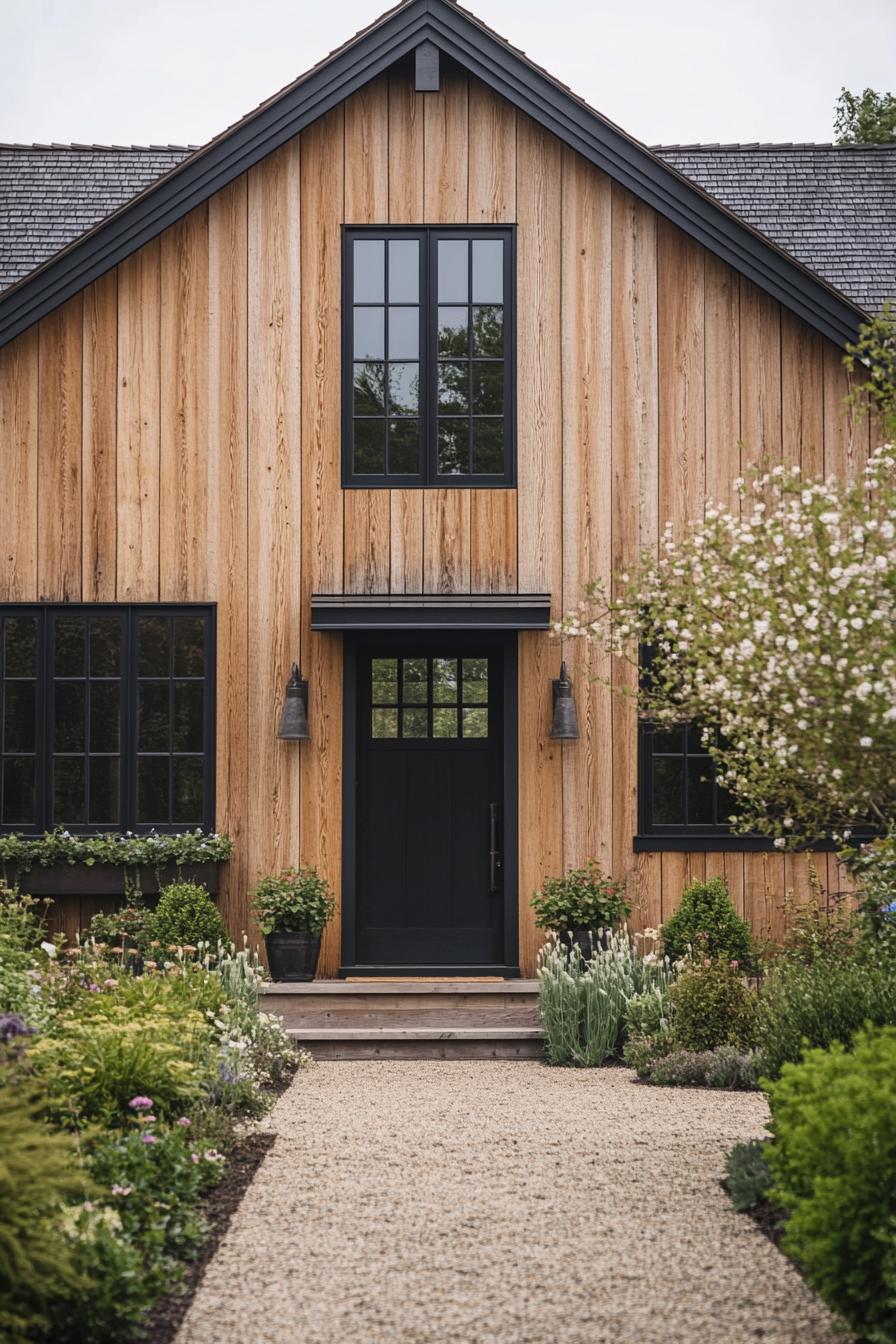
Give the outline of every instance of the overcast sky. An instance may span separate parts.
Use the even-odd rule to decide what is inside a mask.
[[[840,87],[890,89],[896,85],[896,2],[868,0],[852,9],[840,0],[565,0],[474,0],[473,11],[606,115],[645,142],[831,140],[833,107]],[[3,51],[0,78],[0,140],[26,142],[203,143],[378,16],[388,0],[125,0],[0,0]]]

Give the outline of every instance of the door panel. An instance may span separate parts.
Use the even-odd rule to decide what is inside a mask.
[[[503,801],[503,652],[501,642],[489,637],[420,635],[368,642],[359,651],[357,686],[357,739],[356,960],[363,965],[499,964],[504,959],[503,870],[498,862],[493,891],[490,876],[490,807],[500,811]]]

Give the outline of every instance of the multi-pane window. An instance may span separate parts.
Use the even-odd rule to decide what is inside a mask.
[[[716,782],[714,762],[702,742],[700,729],[692,724],[671,727],[642,723],[640,727],[640,770],[639,774],[640,830],[642,834],[693,835],[727,834],[730,828],[728,818],[733,809],[730,797]]]
[[[344,379],[344,484],[400,486],[475,484],[483,486],[513,484],[513,399],[513,231],[509,229],[348,229],[345,234]]]
[[[0,787],[0,829],[35,832],[60,826],[77,831],[177,829],[214,824],[214,627],[210,607],[43,606],[0,608],[2,724]]]
[[[374,658],[371,663],[370,735],[375,739],[486,739],[489,734],[489,660],[482,657],[410,657]]]

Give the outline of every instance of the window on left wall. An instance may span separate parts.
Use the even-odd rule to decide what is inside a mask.
[[[74,833],[175,831],[214,826],[214,664],[215,642],[214,610],[211,606],[106,605],[0,606],[0,832],[41,833],[59,826]]]

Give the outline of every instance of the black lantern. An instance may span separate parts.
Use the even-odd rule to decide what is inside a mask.
[[[285,697],[277,737],[282,740],[297,741],[310,741],[310,736],[307,713],[308,709],[308,682],[302,678],[298,665],[294,663],[290,679],[286,687]]]
[[[561,661],[560,678],[552,681],[553,699],[553,713],[550,737],[554,739],[578,739],[580,735],[577,718],[577,713],[572,688],[572,684],[569,678],[566,663]]]

